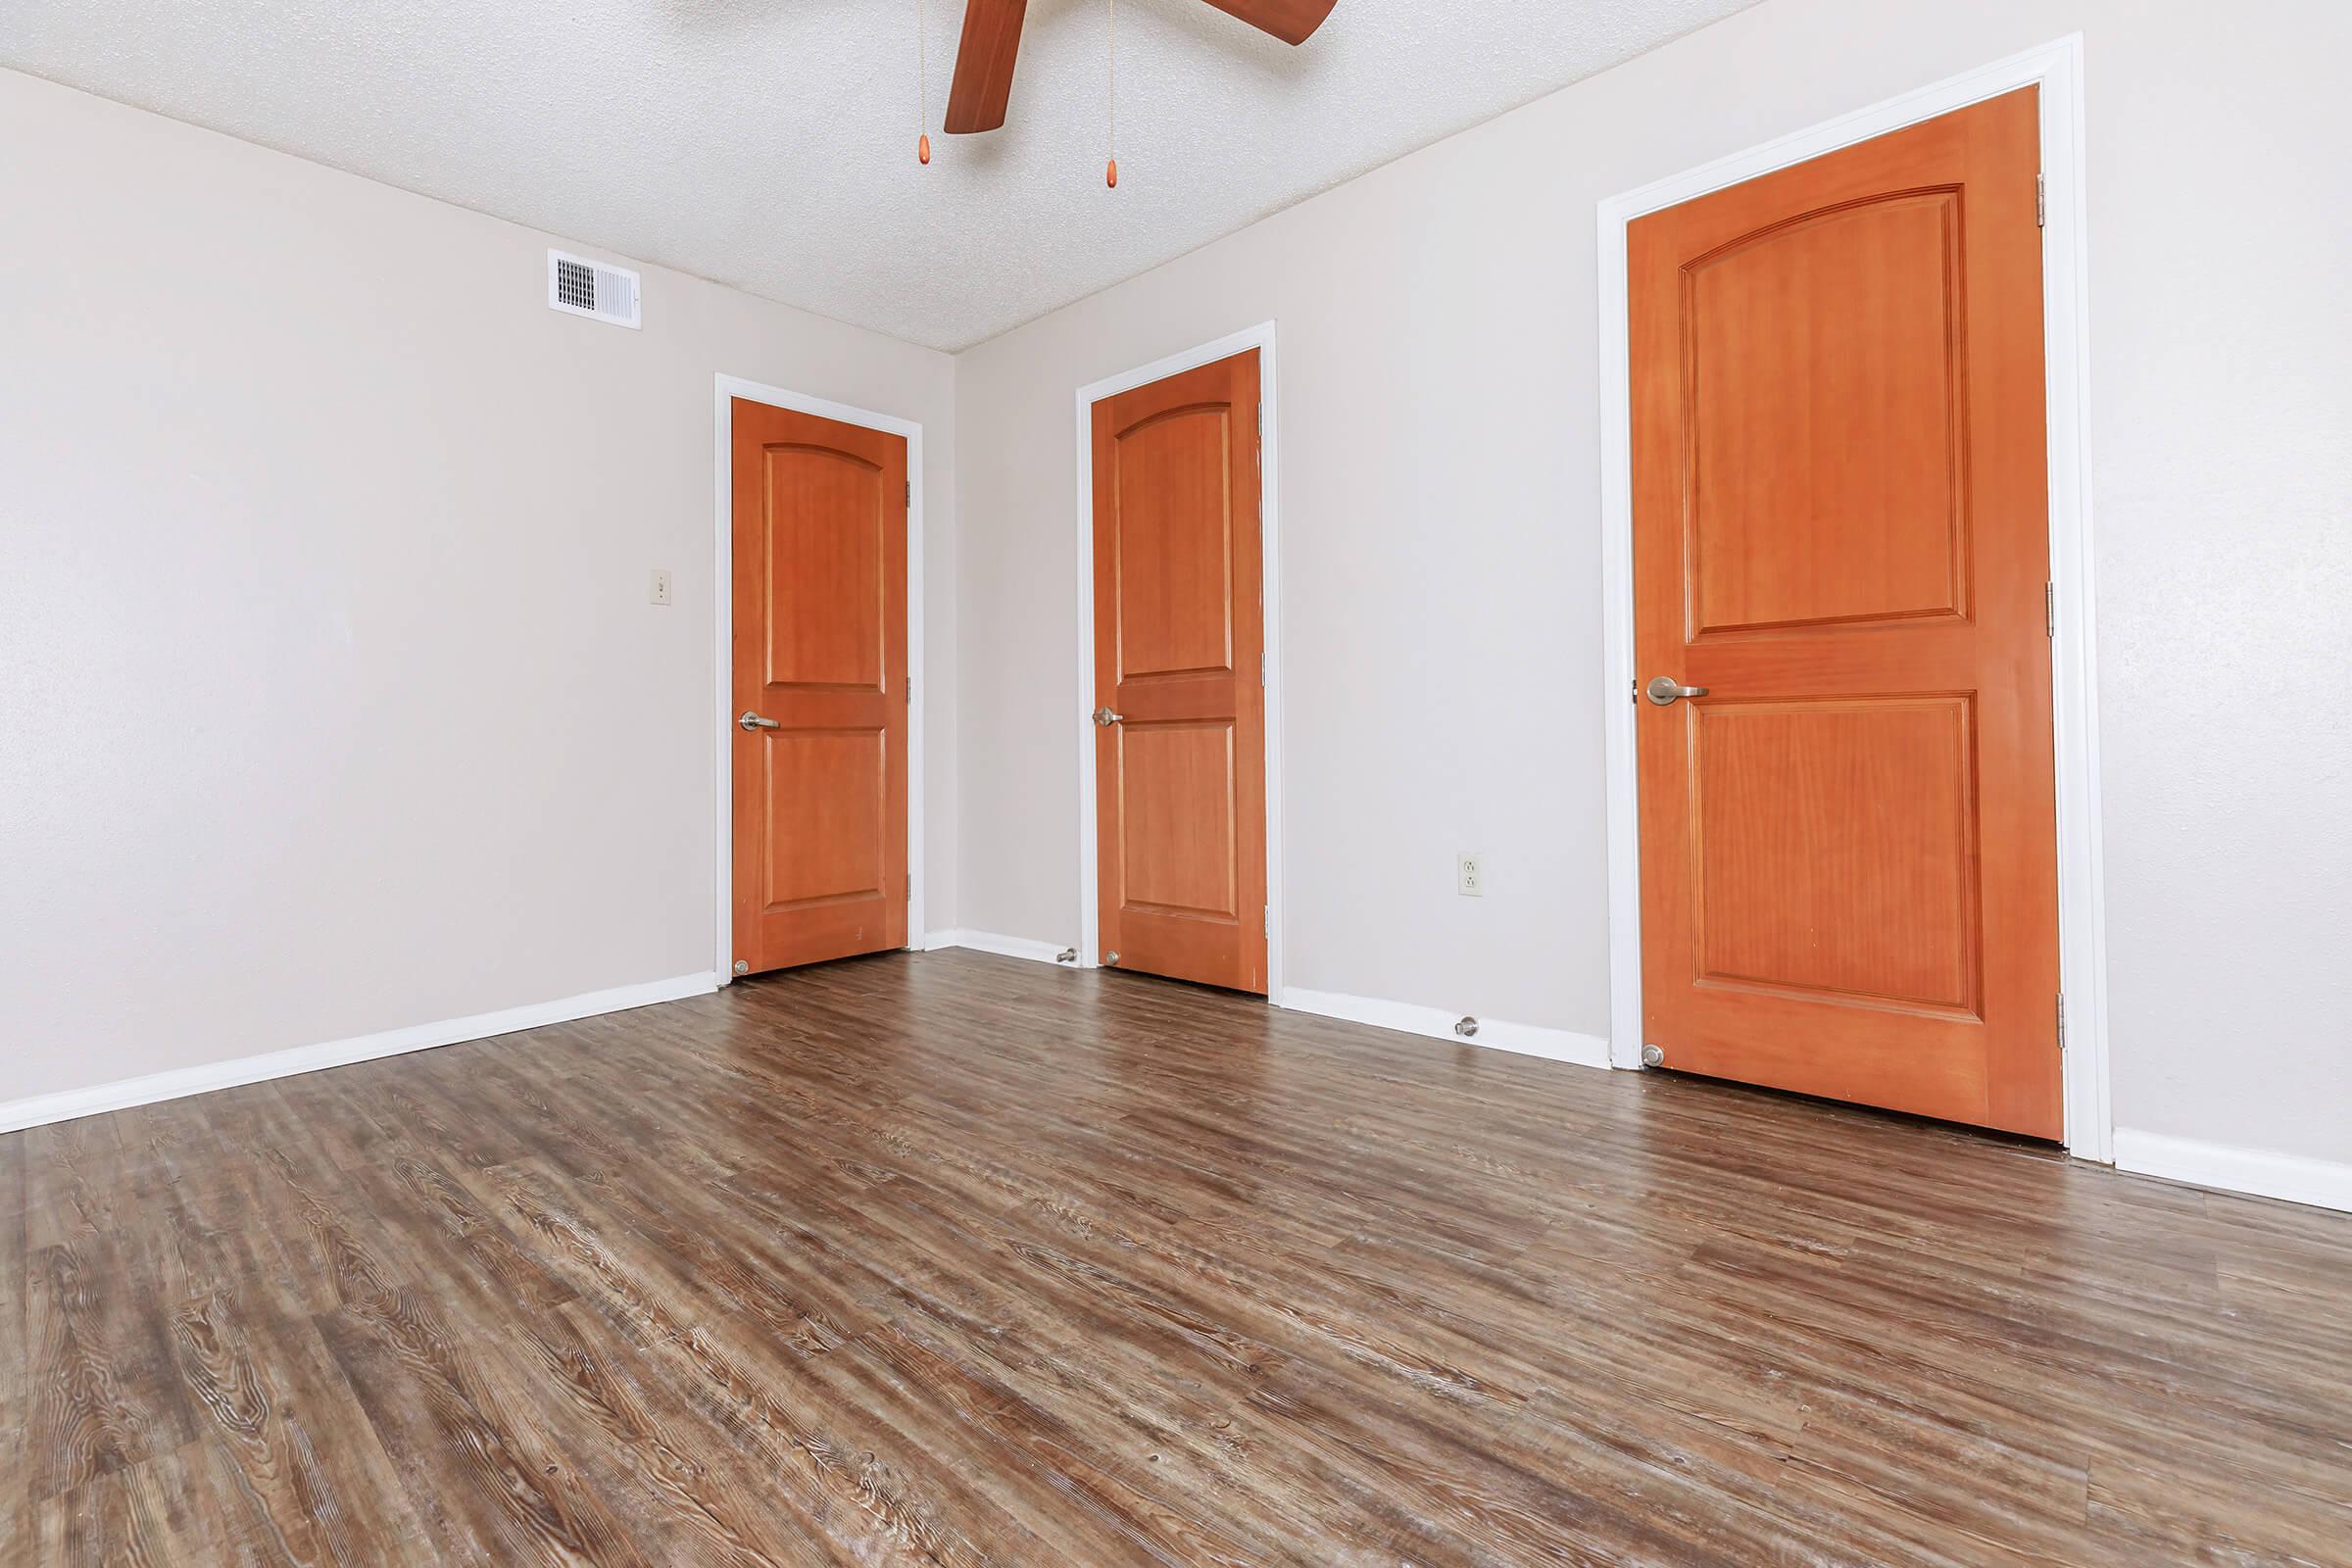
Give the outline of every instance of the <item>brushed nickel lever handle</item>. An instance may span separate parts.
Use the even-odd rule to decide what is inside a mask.
[[[1669,706],[1681,699],[1692,699],[1708,696],[1710,688],[1679,684],[1669,676],[1662,675],[1652,678],[1643,691],[1649,703],[1662,707]]]
[[[782,727],[779,721],[761,716],[751,710],[747,710],[739,716],[737,722],[742,729],[748,732],[762,730],[776,730]]]

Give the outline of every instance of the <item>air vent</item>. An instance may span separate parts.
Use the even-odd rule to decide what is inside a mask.
[[[633,328],[641,326],[638,272],[608,266],[550,249],[549,255],[548,305],[555,310]]]

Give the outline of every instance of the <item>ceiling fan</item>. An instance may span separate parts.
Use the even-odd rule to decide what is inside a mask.
[[[1004,121],[1027,0],[968,0],[944,127],[950,133],[985,132],[1001,127]],[[1337,0],[1205,0],[1209,4],[1294,46],[1305,42],[1333,10]]]

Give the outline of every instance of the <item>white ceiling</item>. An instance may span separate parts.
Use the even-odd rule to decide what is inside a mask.
[[[974,138],[938,135],[960,20],[960,0],[924,0],[934,163],[918,167],[915,0],[9,0],[0,9],[0,63],[631,257],[649,260],[931,347],[958,350],[1137,273],[1333,184],[1745,7],[1754,0],[1343,0],[1315,37],[1295,51],[1196,0],[1119,0],[1116,16],[1120,189],[1103,188],[1106,0],[1032,0],[1005,129]]]

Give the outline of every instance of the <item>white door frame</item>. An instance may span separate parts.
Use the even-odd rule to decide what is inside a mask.
[[[1630,401],[1627,225],[1634,219],[2025,86],[2038,86],[2046,200],[2043,251],[2051,569],[2056,620],[2052,647],[2062,984],[2066,1001],[2063,1067],[2066,1145],[2080,1158],[2113,1160],[2109,1084],[2089,454],[2086,428],[2087,281],[2082,35],[2077,34],[1601,202],[1598,209],[1604,658],[1608,807],[1612,1066],[1639,1067],[1642,1019],[1635,735]]]
[[[732,685],[732,400],[740,399],[901,436],[906,440],[909,494],[906,513],[907,846],[907,947],[921,946],[925,901],[923,760],[927,681],[918,678],[923,668],[923,514],[925,490],[922,423],[721,373],[715,376],[714,411],[715,758],[714,856],[716,902],[714,969],[722,986],[733,979],[732,884],[732,755],[736,731]]]
[[[1101,962],[1096,746],[1091,715],[1096,706],[1092,412],[1096,402],[1255,348],[1259,351],[1260,400],[1263,416],[1260,476],[1262,623],[1263,627],[1267,956],[1266,992],[1269,1003],[1281,1005],[1283,965],[1281,709],[1278,439],[1276,323],[1270,320],[1080,388],[1076,395],[1078,630],[1078,823],[1080,917],[1079,966],[1096,967]]]

